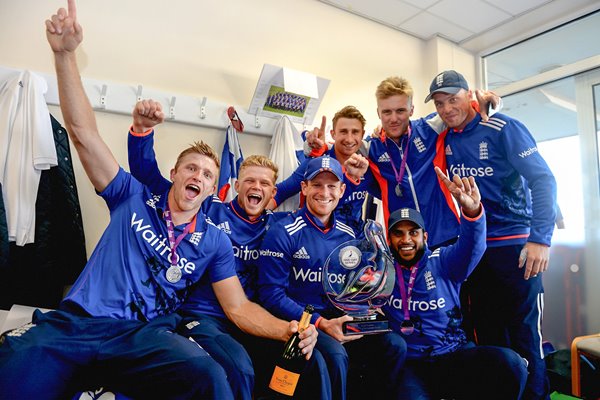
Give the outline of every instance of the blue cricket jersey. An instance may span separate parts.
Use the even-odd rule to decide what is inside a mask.
[[[166,208],[167,191],[156,195],[120,167],[116,176],[100,195],[104,198],[110,211],[110,222],[81,274],[61,304],[61,308],[79,309],[93,316],[126,319],[148,320],[176,311],[187,298],[194,285],[205,275],[213,283],[235,275],[231,245],[225,234],[201,218],[197,218],[195,224],[177,247],[177,264],[182,273],[182,278],[173,284],[166,279],[166,272],[170,265],[170,250],[163,212]],[[176,236],[182,233],[187,223],[174,227]]]
[[[550,169],[538,150],[536,142],[525,126],[518,121],[503,114],[497,113],[485,123],[478,114],[460,133],[451,129],[446,134],[444,151],[449,173],[464,177],[472,175],[476,180],[486,209],[487,223],[488,246],[492,247],[516,244],[523,244],[528,241],[550,246],[556,214],[556,181]]]
[[[459,231],[459,215],[452,199],[441,190],[434,168],[433,161],[436,154],[436,145],[441,127],[439,118],[432,118],[437,114],[432,114],[424,118],[410,121],[410,137],[406,134],[401,136],[399,144],[383,135],[379,138],[365,142],[366,148],[362,150],[368,159],[372,173],[380,188],[386,225],[390,214],[400,208],[408,207],[418,210],[422,215],[429,233],[429,244],[434,247],[456,238]],[[405,171],[400,184],[402,195],[398,196],[395,189],[397,183],[392,162],[399,173],[405,149],[407,150]]]
[[[355,239],[356,235],[352,228],[332,215],[333,223],[328,229],[304,207],[275,224],[266,234],[260,250],[258,277],[259,297],[264,307],[274,315],[287,320],[299,320],[306,304],[311,304],[316,308],[310,323],[314,323],[323,312],[328,319],[333,315],[339,316],[343,314],[331,304],[324,291],[322,281],[323,267],[331,251],[342,243]]]
[[[236,197],[229,203],[223,203],[215,196],[204,202],[210,202],[208,209],[207,219],[228,236],[232,243],[236,272],[247,297],[254,302],[256,298],[257,265],[259,258],[259,251],[263,238],[268,230],[276,221],[285,217],[288,213],[274,213],[268,210],[255,220],[250,220],[246,213],[239,204]],[[227,318],[215,295],[209,279],[203,277],[182,308],[182,312],[189,316],[200,315],[209,315]]]

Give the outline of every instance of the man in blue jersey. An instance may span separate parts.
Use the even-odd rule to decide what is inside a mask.
[[[224,371],[205,351],[192,341],[173,333],[180,319],[174,312],[186,299],[192,286],[204,275],[209,275],[216,295],[225,311],[241,328],[264,336],[285,340],[297,329],[297,325],[274,318],[263,309],[246,299],[235,272],[231,245],[223,233],[197,216],[201,202],[215,190],[218,160],[213,150],[201,142],[183,151],[171,171],[172,187],[168,192],[154,194],[120,167],[98,132],[94,114],[79,77],[75,51],[82,40],[82,29],[77,20],[74,0],[68,0],[68,12],[62,8],[46,22],[48,41],[54,54],[61,108],[70,137],[93,186],[106,201],[111,215],[110,223],[81,275],[57,310],[46,313],[36,312],[31,323],[7,333],[0,348],[0,397],[8,399],[68,399],[75,389],[75,381],[79,376],[99,378],[93,383],[103,383],[133,398],[200,398],[233,399]],[[310,352],[313,337],[309,337],[303,350]]]
[[[261,303],[276,316],[289,320],[298,319],[307,303],[316,307],[311,320],[320,330],[317,348],[325,359],[331,382],[334,399],[345,399],[349,356],[368,348],[370,352],[368,358],[371,368],[380,372],[378,376],[385,378],[377,384],[379,388],[384,386],[388,396],[396,392],[396,379],[403,365],[406,350],[404,340],[397,334],[393,333],[365,336],[345,336],[341,325],[352,318],[344,315],[330,303],[324,291],[322,280],[323,267],[327,258],[333,249],[343,243],[356,238],[357,234],[351,227],[340,221],[334,211],[343,195],[345,189],[343,168],[337,160],[328,156],[311,159],[307,164],[302,185],[302,192],[306,199],[305,206],[277,223],[266,234],[260,251],[258,283]]]
[[[225,369],[228,381],[236,399],[251,399],[253,394],[260,395],[262,390],[266,389],[275,360],[281,354],[281,345],[243,332],[236,325],[229,321],[214,292],[209,277],[203,277],[178,312],[184,317],[179,329],[180,333],[195,340]],[[230,203],[222,203],[216,195],[206,199],[202,206],[207,218],[228,236],[232,243],[237,275],[248,298],[254,300],[256,292],[256,266],[260,244],[266,232],[275,221],[284,217],[287,213],[274,213],[264,208],[276,192],[275,183],[278,172],[277,166],[265,156],[253,155],[242,161],[235,187],[238,194]],[[154,190],[167,190],[173,183],[161,176],[154,152],[154,127],[165,119],[161,103],[151,100],[142,100],[136,104],[133,113],[133,123],[128,136],[128,151],[130,168],[133,175]],[[329,398],[331,389],[322,356],[316,352],[312,355],[311,364],[300,380],[297,395],[308,398]]]
[[[529,377],[523,398],[528,399],[549,399],[549,394],[542,345],[541,323],[543,307],[542,273],[548,268],[549,251],[556,213],[556,184],[553,174],[539,152],[534,138],[522,123],[503,114],[496,114],[485,123],[469,105],[471,92],[465,79],[460,73],[451,70],[442,72],[433,79],[426,101],[433,100],[439,115],[448,127],[443,146],[438,146],[437,162],[451,174],[463,177],[470,175],[476,176],[486,210],[487,228],[487,250],[480,263],[463,288],[468,295],[471,317],[478,343],[510,347],[528,360]]]
[[[366,121],[362,113],[355,107],[350,105],[344,107],[335,114],[332,121],[333,127],[331,131],[331,137],[335,141],[334,145],[323,153],[338,160],[342,166],[352,163],[357,156],[355,155],[360,149],[364,135],[364,128]],[[363,204],[368,192],[378,197],[378,187],[372,178],[368,179],[364,178],[357,181],[345,175],[346,190],[335,212],[339,219],[353,228],[356,232],[361,232],[363,225]],[[301,183],[304,179],[304,175],[309,159],[306,159],[289,177],[277,185],[277,192],[269,208],[274,208],[290,197],[301,191]],[[327,119],[323,117],[320,130],[324,131]],[[316,151],[309,156],[319,156]],[[368,170],[365,174],[372,174]],[[372,187],[367,187],[368,183]]]
[[[402,334],[407,344],[407,359],[405,370],[399,378],[402,382],[401,399],[414,400],[449,398],[472,399],[519,399],[527,378],[526,361],[515,352],[506,348],[491,346],[477,346],[467,341],[465,333],[462,329],[459,293],[461,284],[477,265],[485,250],[486,224],[478,188],[473,177],[459,179],[457,175],[452,182],[438,168],[436,172],[461,208],[460,234],[456,243],[447,247],[441,247],[432,252],[427,245],[428,236],[423,218],[419,212],[410,208],[402,208],[393,212],[388,220],[388,236],[391,250],[394,256],[397,278],[393,293],[383,309],[395,331]]]

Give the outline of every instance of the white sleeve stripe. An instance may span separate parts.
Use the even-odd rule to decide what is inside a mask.
[[[336,229],[349,234],[350,235],[354,238],[355,238],[355,235],[353,229],[348,226],[338,221],[336,224]]]

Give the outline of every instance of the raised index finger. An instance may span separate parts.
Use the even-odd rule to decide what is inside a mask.
[[[325,133],[326,123],[326,116],[322,116],[322,120],[320,128],[320,132],[323,134]]]
[[[68,14],[75,22],[76,20],[76,7],[75,0],[68,0]]]
[[[436,166],[435,169],[435,171],[439,178],[444,182],[448,181],[449,183],[450,181],[450,180],[440,168]]]

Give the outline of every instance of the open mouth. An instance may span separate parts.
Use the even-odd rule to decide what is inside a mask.
[[[259,205],[263,198],[260,195],[256,194],[252,193],[254,194],[249,194],[247,197],[248,203],[252,205]]]
[[[197,197],[200,193],[200,189],[197,185],[191,184],[190,184],[186,186],[186,193],[189,198],[192,198]]]

